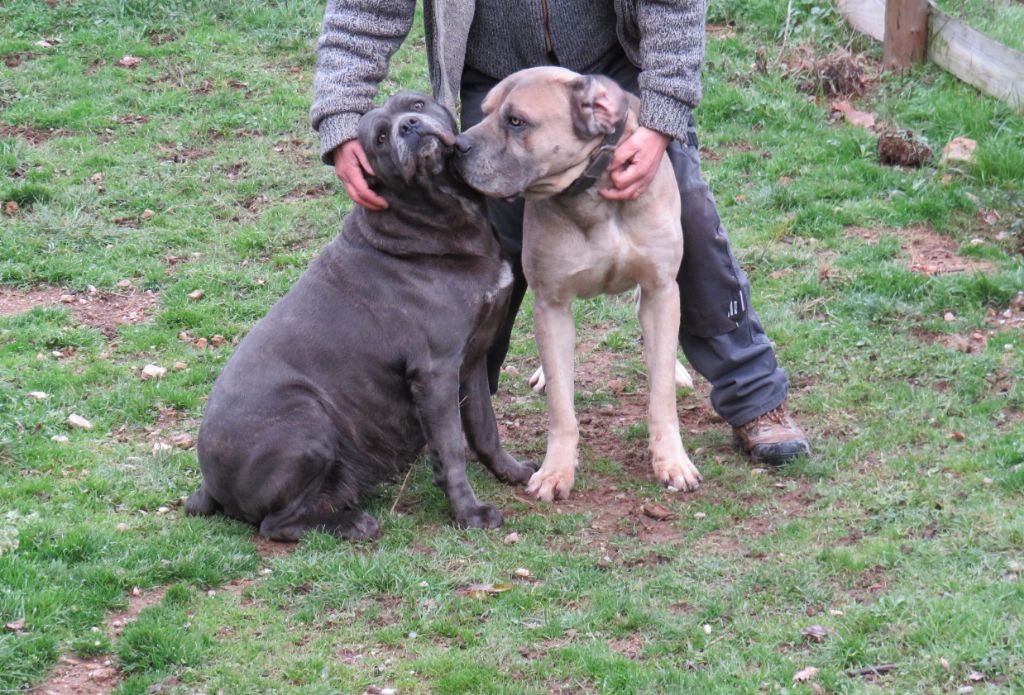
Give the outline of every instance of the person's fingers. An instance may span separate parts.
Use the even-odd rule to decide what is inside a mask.
[[[612,171],[618,170],[625,166],[637,153],[637,148],[631,145],[627,140],[619,145],[613,152],[613,156],[609,164],[608,169]]]
[[[367,158],[365,152],[356,140],[357,144],[353,151],[357,159],[359,165],[366,174],[375,175],[375,173]]]
[[[359,175],[358,179],[351,180],[346,188],[351,198],[357,203],[370,210],[379,211],[387,208],[388,204],[386,200],[371,189],[363,177]]]
[[[634,200],[640,196],[645,188],[639,184],[635,184],[626,188],[607,188],[599,190],[599,195],[605,199],[617,201]]]

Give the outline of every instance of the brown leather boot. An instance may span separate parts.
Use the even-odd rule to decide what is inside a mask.
[[[784,464],[799,456],[810,456],[810,450],[806,435],[789,414],[785,401],[774,409],[739,427],[733,428],[734,440],[737,445],[756,462],[776,466]]]

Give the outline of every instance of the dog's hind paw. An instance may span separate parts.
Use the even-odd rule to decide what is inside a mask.
[[[220,505],[209,494],[202,484],[200,488],[186,499],[184,506],[187,515],[194,516],[209,516],[219,511]]]
[[[533,391],[539,394],[544,394],[546,387],[546,379],[543,367],[539,367],[530,378],[529,382],[528,382]]]
[[[503,517],[500,511],[491,505],[483,504],[456,513],[456,522],[458,526],[465,528],[496,528],[501,526],[503,522]]]
[[[691,376],[685,367],[678,361],[676,361],[675,368],[675,384],[677,388],[694,389],[694,384]]]

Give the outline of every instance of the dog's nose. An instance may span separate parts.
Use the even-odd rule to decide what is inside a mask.
[[[472,148],[472,141],[464,135],[458,135],[455,140],[455,147],[459,154],[467,154]]]
[[[414,116],[408,116],[401,121],[399,125],[399,131],[400,135],[404,136],[417,130],[421,120]]]

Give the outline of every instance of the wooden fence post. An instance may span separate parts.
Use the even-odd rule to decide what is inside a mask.
[[[928,21],[929,5],[928,0],[887,0],[885,8],[885,23],[883,64],[885,68],[901,72],[907,71],[913,63],[923,62],[927,55]]]

